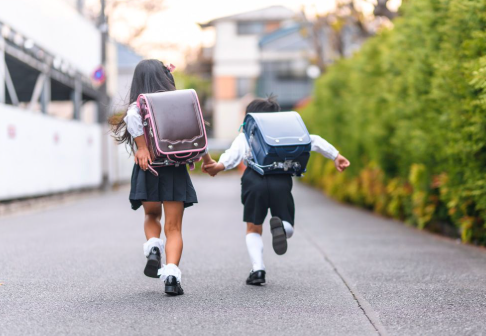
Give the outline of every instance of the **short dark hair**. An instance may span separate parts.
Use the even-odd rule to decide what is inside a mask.
[[[271,96],[267,98],[258,98],[249,103],[249,104],[246,108],[246,113],[270,112],[278,112],[281,110],[280,106],[277,101],[276,101],[274,96]]]

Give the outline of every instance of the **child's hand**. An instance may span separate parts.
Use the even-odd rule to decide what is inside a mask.
[[[203,162],[201,166],[202,173],[203,172],[209,174],[212,176],[215,176],[215,174],[212,174],[206,169],[214,167],[217,163],[216,161],[212,159],[209,153],[207,153],[201,158],[203,158]]]
[[[136,164],[138,164],[143,171],[144,169],[144,171],[148,169],[148,165],[152,163],[149,151],[148,151],[147,147],[141,147],[143,148],[139,148],[135,154],[134,159]]]
[[[209,171],[208,173],[207,168],[212,167],[217,164],[217,162],[213,160],[209,160],[211,161],[203,161],[202,166],[201,164],[201,169],[203,173],[205,173],[209,174]]]
[[[339,172],[343,172],[346,168],[350,166],[350,162],[343,156],[339,154],[338,155],[334,161],[335,166],[336,168]]]
[[[217,175],[217,174],[225,169],[224,165],[221,163],[213,162],[215,163],[207,164],[203,164],[202,167],[203,172],[207,173],[211,176],[213,177]]]
[[[212,159],[212,158],[209,153],[207,153],[202,156],[203,164],[204,165],[208,165],[216,163],[216,161]]]
[[[206,162],[204,160],[201,166],[201,169],[203,173],[209,174],[207,168],[212,167],[217,164],[217,162],[213,160]]]

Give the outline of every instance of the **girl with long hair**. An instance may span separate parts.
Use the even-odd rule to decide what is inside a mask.
[[[182,232],[182,221],[184,209],[197,203],[197,196],[185,165],[154,168],[158,173],[157,177],[146,171],[151,159],[144,136],[144,132],[140,112],[136,102],[139,94],[176,90],[174,79],[171,73],[172,66],[166,67],[161,61],[151,59],[141,61],[135,69],[130,91],[128,111],[122,116],[113,116],[109,119],[116,140],[120,144],[128,144],[134,154],[135,163],[132,174],[129,200],[134,211],[142,205],[145,213],[144,229],[147,240],[143,247],[147,262],[144,272],[146,276],[156,278],[160,277],[165,283],[165,292],[170,295],[180,295],[184,293],[181,284],[181,272],[178,266],[180,261],[183,247]],[[162,206],[165,214],[164,231],[166,238],[165,244],[161,237],[162,226],[160,221],[162,216]],[[207,164],[215,163],[207,153],[202,160]],[[161,260],[165,246],[166,264],[162,265]]]

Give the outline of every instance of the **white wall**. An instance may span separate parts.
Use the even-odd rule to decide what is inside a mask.
[[[220,21],[215,24],[216,38],[214,49],[214,55],[213,76],[219,77],[250,78],[257,78],[260,73],[260,53],[258,45],[259,38],[258,35],[237,35],[237,21]],[[238,128],[242,121],[244,114],[242,112],[247,103],[245,98],[235,98],[233,99],[215,99],[213,115],[214,121],[214,137],[219,140],[228,141],[232,140],[238,133]]]
[[[75,121],[62,120],[37,113],[19,109],[11,106],[0,104],[0,200],[19,198],[65,191],[82,188],[100,186],[102,181],[101,150],[102,131],[100,125],[90,125]]]
[[[251,77],[256,77],[260,74],[258,39],[260,38],[256,35],[237,35],[237,23],[233,21],[222,21],[215,24],[216,34],[216,40],[214,48],[214,58],[213,75],[222,76]]]
[[[120,184],[128,182],[131,180],[131,176],[134,164],[134,160],[133,155],[130,155],[130,149],[124,145],[118,145],[111,136],[111,134],[108,134],[108,159],[109,157],[108,166],[108,177],[110,185]]]
[[[117,81],[116,83],[117,87],[116,93],[112,97],[112,108],[114,112],[125,111],[127,108],[129,100],[129,93],[133,77],[134,69],[130,69],[118,68]]]
[[[0,0],[0,21],[4,22],[26,37],[32,39],[36,44],[57,56],[62,57],[78,70],[87,75],[91,75],[101,61],[101,35],[93,24],[77,12],[77,10],[67,2],[63,0]]]
[[[222,100],[214,102],[214,114],[213,118],[215,126],[215,138],[219,140],[233,140],[238,134],[238,130],[244,119],[244,109],[249,102],[247,98],[245,97],[239,100]]]
[[[118,145],[109,133],[108,136],[109,139],[107,143],[109,160],[108,165],[108,174],[109,182],[111,185],[123,183],[130,181],[134,162],[133,156],[130,155],[130,150],[124,145]],[[134,68],[118,68],[117,81],[117,91],[112,97],[112,104],[111,108],[113,112],[122,112],[126,111],[127,107],[129,91],[133,76]]]

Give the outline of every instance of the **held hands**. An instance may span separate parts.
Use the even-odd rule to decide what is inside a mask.
[[[343,172],[346,168],[350,166],[350,162],[343,156],[339,154],[338,155],[334,161],[335,166],[336,168],[339,172]]]
[[[217,174],[225,169],[224,165],[221,163],[217,163],[217,162],[213,160],[212,162],[208,163],[204,162],[202,166],[202,170],[203,172],[208,174],[213,177],[217,175]]]
[[[225,166],[221,163],[218,163],[211,158],[209,156],[209,159],[204,158],[204,161],[201,167],[202,171],[203,172],[208,174],[213,177],[215,176],[220,172],[225,170]],[[340,154],[339,153],[334,162],[336,168],[339,172],[343,172],[344,170],[350,166],[350,162],[345,157]]]
[[[206,173],[212,176],[213,177],[219,172],[217,172],[214,171],[214,167],[219,164],[214,160],[212,159],[209,153],[205,153],[207,154],[203,155],[203,162],[201,168],[202,172]]]
[[[149,151],[148,151],[147,147],[141,147],[143,148],[139,148],[135,154],[134,159],[136,164],[138,164],[142,170],[146,171],[148,169],[148,165],[153,163],[152,162]]]
[[[221,163],[217,163],[217,162],[213,160],[210,162],[204,162],[202,166],[202,170],[203,172],[208,174],[213,177],[217,175],[220,172],[225,170],[225,166]],[[350,162],[343,156],[339,154],[338,155],[334,161],[334,163],[336,168],[339,172],[343,172],[344,170],[350,166]]]

